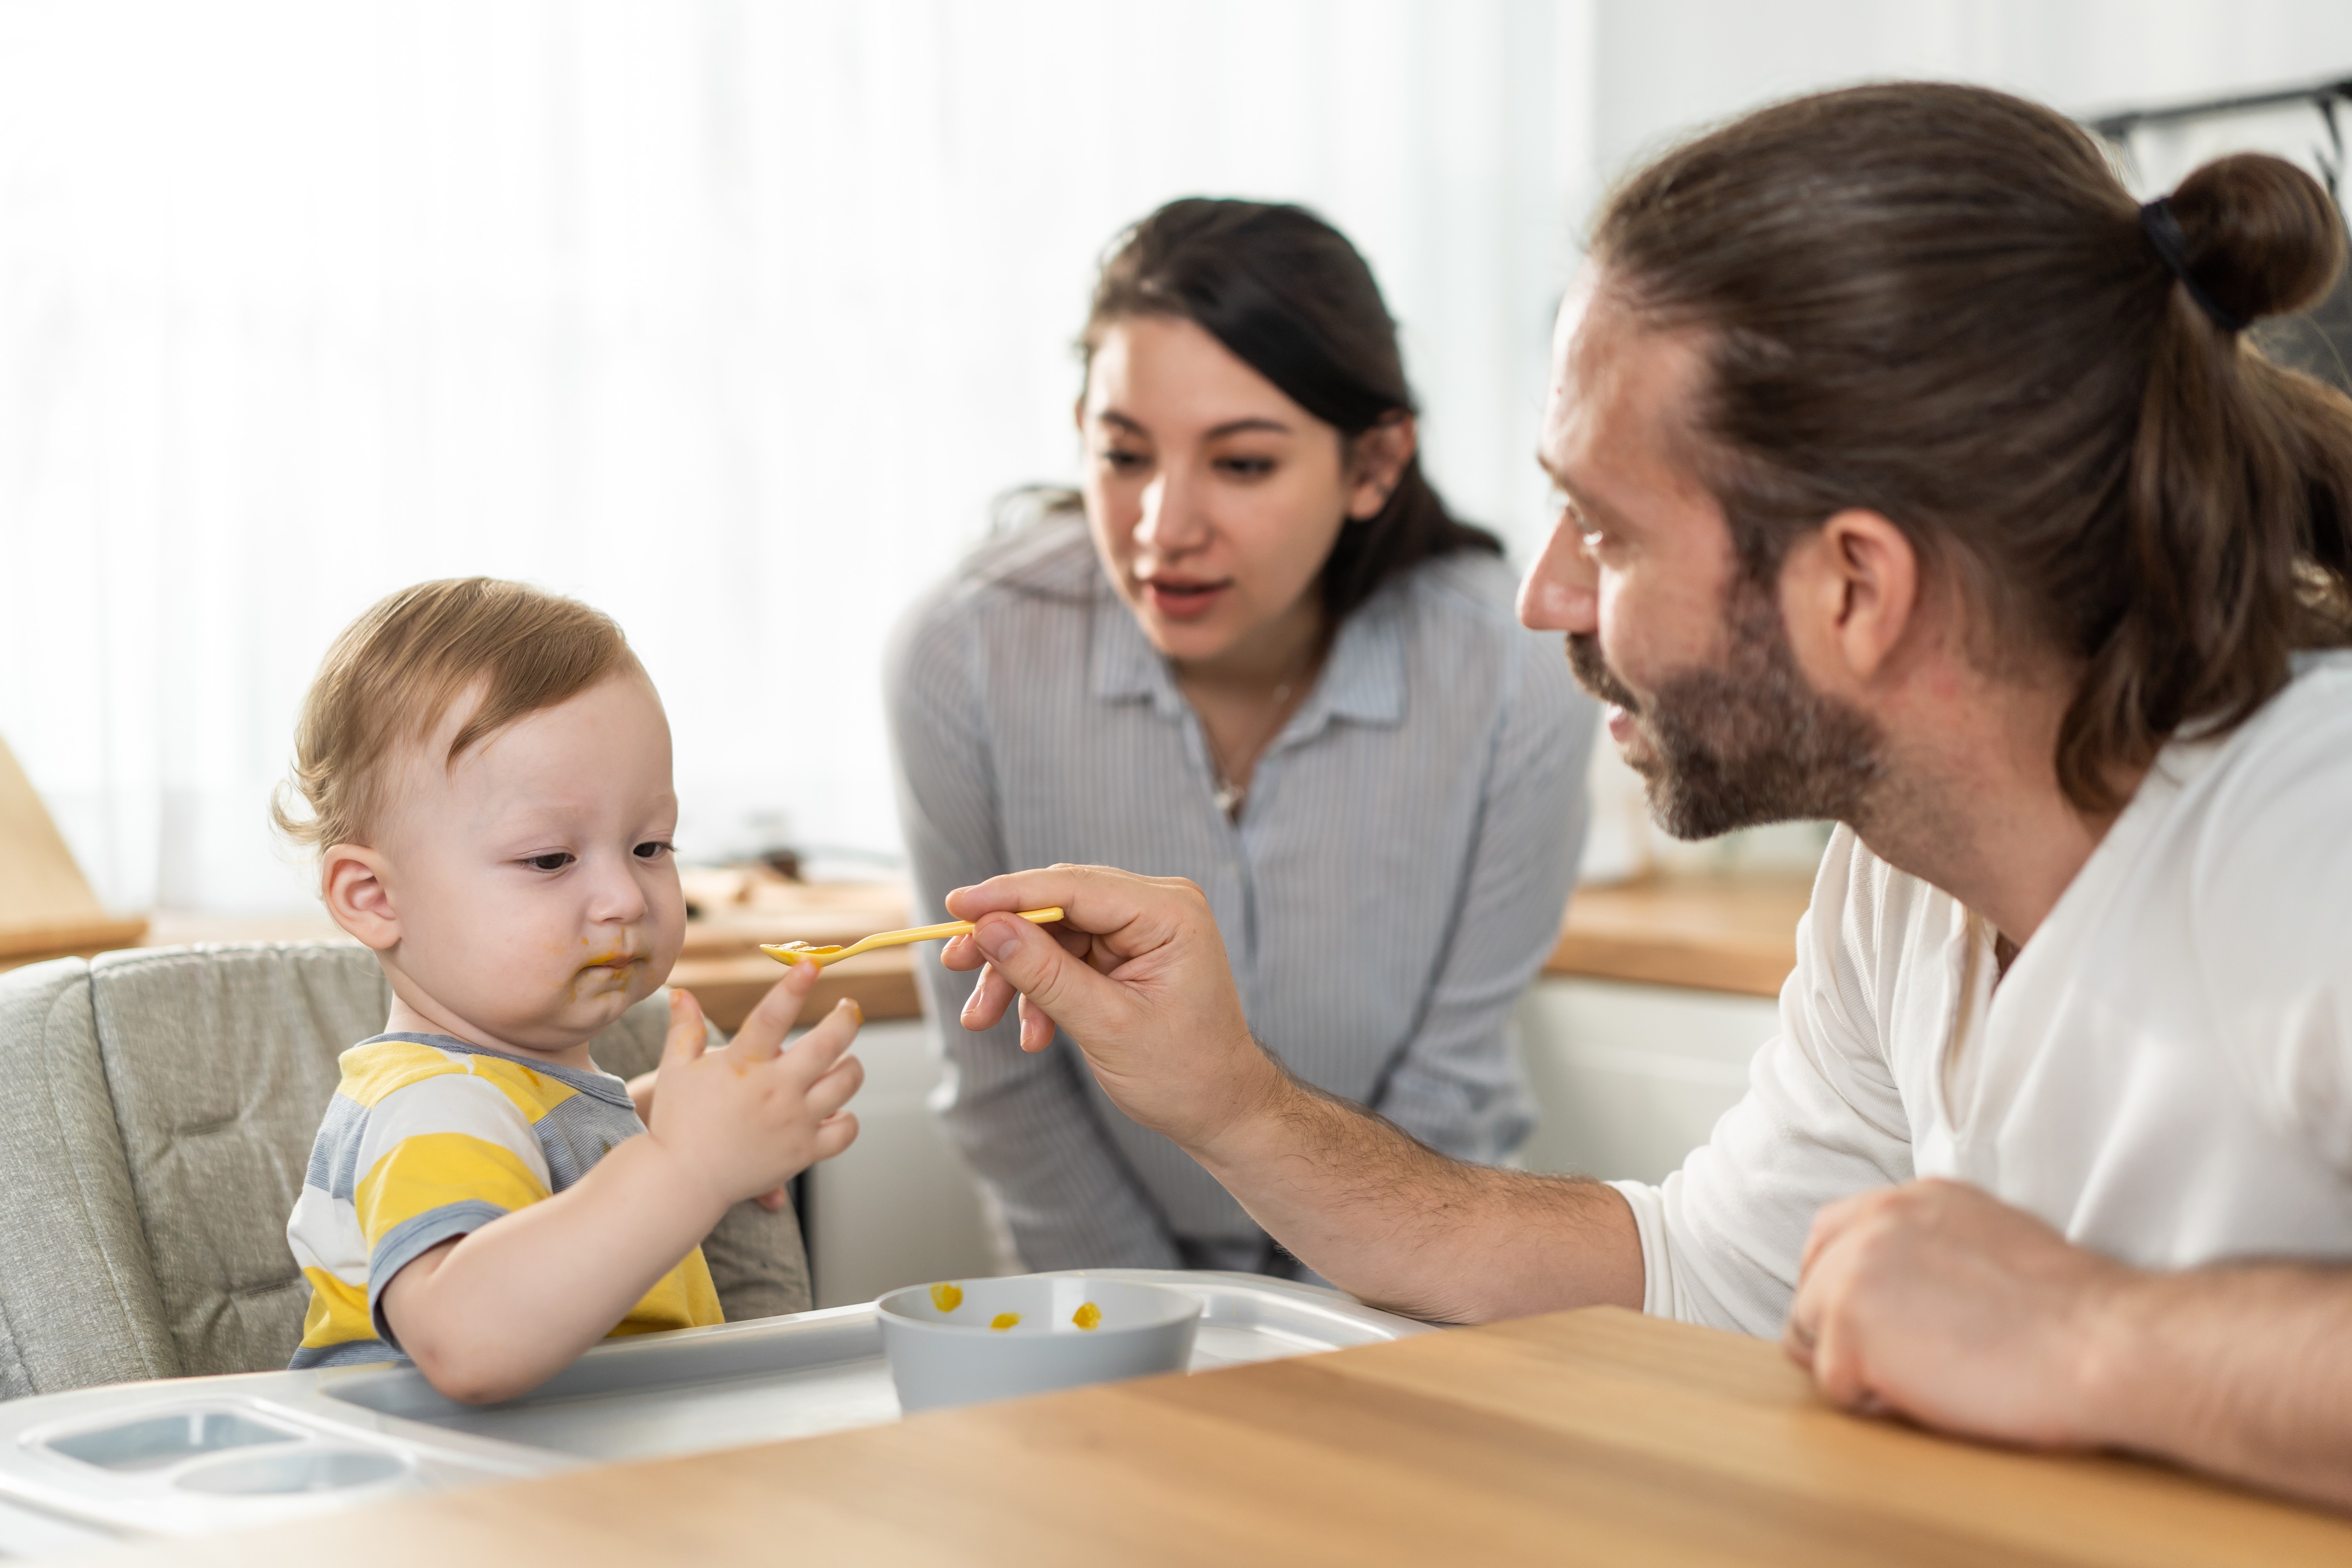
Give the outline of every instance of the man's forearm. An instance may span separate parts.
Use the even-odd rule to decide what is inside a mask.
[[[2352,1509],[2352,1269],[2324,1266],[2250,1265],[2128,1276],[2092,1318],[2084,1370],[2084,1395],[2095,1430],[2113,1445],[2154,1454],[2270,1489]]]
[[[1433,1321],[1472,1323],[1583,1305],[1641,1306],[1644,1288],[1640,1243],[1631,1209],[1614,1190],[1595,1182],[1466,1164],[1437,1153],[1358,1106],[1330,1098],[1291,1078],[1269,1061],[1270,1071],[1253,1113],[1238,1119],[1208,1147],[1191,1151],[1269,1233],[1309,1267],[1369,1303]]]

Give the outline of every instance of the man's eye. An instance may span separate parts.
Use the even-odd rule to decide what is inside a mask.
[[[640,843],[634,847],[633,853],[641,859],[653,860],[671,852],[672,847],[668,842],[656,840]]]
[[[569,852],[555,851],[527,858],[524,863],[532,869],[550,872],[559,871],[573,862],[576,858]]]

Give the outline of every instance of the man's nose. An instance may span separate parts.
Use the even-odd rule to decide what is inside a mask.
[[[1590,634],[1598,630],[1598,572],[1573,519],[1563,518],[1554,528],[1542,553],[1529,569],[1519,591],[1518,612],[1522,624],[1533,629],[1563,631],[1571,635]]]

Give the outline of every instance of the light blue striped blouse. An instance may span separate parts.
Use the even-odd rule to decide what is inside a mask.
[[[1199,723],[1164,663],[1101,574],[1081,521],[1059,515],[991,543],[910,612],[895,635],[887,676],[904,830],[924,920],[936,920],[946,891],[1009,870],[1067,860],[1192,879],[1209,896],[1256,1037],[1306,1080],[1372,1108],[1440,1151],[1482,1162],[1507,1156],[1533,1128],[1533,1103],[1506,1032],[1510,1011],[1555,940],[1584,833],[1584,773],[1596,716],[1568,672],[1559,640],[1517,626],[1507,565],[1484,553],[1448,556],[1391,581],[1342,626],[1316,688],[1261,757],[1237,824],[1220,813]],[[1276,1263],[1266,1237],[1214,1180],[1171,1143],[1116,1110],[1066,1038],[1034,1057],[1019,1051],[1013,1020],[975,1035],[955,1022],[973,977],[922,963],[949,1062],[944,1116],[953,1139],[1000,1200],[1026,1265],[1265,1268]]]

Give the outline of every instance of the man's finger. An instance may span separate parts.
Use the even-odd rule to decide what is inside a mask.
[[[961,1014],[961,1026],[968,1030],[980,1031],[995,1026],[1017,994],[1001,974],[991,965],[983,968]]]
[[[1108,1026],[1120,1009],[1118,986],[1071,954],[1051,935],[1007,914],[991,913],[978,922],[973,937],[989,957],[992,972],[1050,1016]],[[1033,1025],[1024,1005],[1023,1029],[1024,1047],[1031,1048]]]
[[[1059,907],[1065,910],[1062,924],[1083,932],[1107,934],[1126,927],[1139,916],[1142,899],[1156,884],[1150,879],[1105,867],[1061,865],[1050,868],[1010,873],[949,893],[944,904],[955,918],[977,921],[989,913]]]
[[[1041,1005],[1025,996],[1020,1001],[1020,1045],[1024,1051],[1034,1054],[1051,1047],[1057,1031],[1057,1026]]]
[[[672,988],[669,994],[669,1020],[662,1059],[665,1066],[675,1060],[682,1064],[690,1062],[702,1055],[708,1037],[708,1027],[697,998],[683,989]]]
[[[820,965],[805,963],[791,964],[749,1015],[729,1048],[745,1060],[760,1060],[776,1057],[822,974]]]

